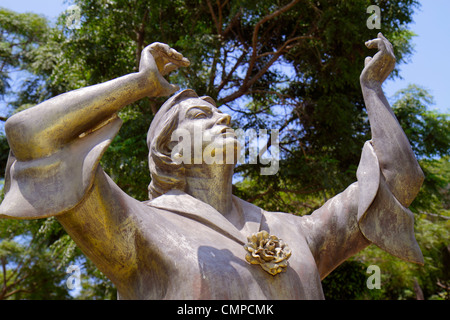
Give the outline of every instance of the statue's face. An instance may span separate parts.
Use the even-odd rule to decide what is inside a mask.
[[[223,159],[223,163],[231,164],[235,164],[237,160],[240,146],[233,129],[229,127],[231,119],[229,115],[223,113],[213,105],[202,99],[198,98],[190,98],[179,103],[180,110],[177,130],[182,130],[189,133],[191,145],[191,158],[195,164],[208,162],[205,158],[217,156],[216,160]],[[200,144],[201,148],[202,159],[199,158]]]

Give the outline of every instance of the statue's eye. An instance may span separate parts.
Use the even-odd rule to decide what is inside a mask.
[[[202,112],[197,113],[194,117],[194,119],[203,119],[207,117],[206,113]]]
[[[205,119],[211,116],[212,115],[212,111],[208,108],[204,107],[199,106],[201,107],[194,107],[188,110],[187,115],[186,113],[187,118],[192,119]]]

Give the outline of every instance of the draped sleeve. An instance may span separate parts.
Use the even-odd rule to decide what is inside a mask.
[[[362,233],[368,240],[387,252],[406,261],[423,264],[423,256],[414,235],[414,216],[412,212],[398,201],[386,183],[379,165],[378,158],[369,140],[364,145],[360,162],[357,172],[358,186],[358,210],[357,217],[359,228]]]
[[[28,219],[43,218],[61,214],[73,208],[80,203],[89,190],[93,183],[97,167],[102,156],[121,127],[122,122],[119,118],[115,117],[96,130],[82,135],[47,157],[28,161],[20,161],[15,158],[14,154],[10,151],[5,178],[5,197],[0,206],[0,217],[20,219]]]
[[[312,252],[322,279],[343,262],[372,243],[389,253],[406,261],[423,264],[423,257],[414,235],[414,216],[412,212],[398,201],[386,183],[375,152],[370,141],[364,145],[357,173],[357,182],[352,184],[342,192],[330,199],[320,208],[311,214],[300,217],[300,227]]]

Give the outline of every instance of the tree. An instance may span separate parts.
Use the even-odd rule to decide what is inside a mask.
[[[1,264],[0,277],[0,299],[65,299],[70,298],[68,291],[61,284],[66,276],[64,271],[61,271],[58,260],[54,261],[51,250],[47,249],[62,239],[61,227],[49,228],[49,221],[31,221],[23,222],[2,220],[0,222],[0,260]],[[22,82],[19,92],[11,84],[11,73],[21,71],[28,72],[32,71],[35,61],[35,53],[42,48],[48,38],[49,27],[46,19],[38,15],[29,13],[20,14],[0,7],[0,95],[3,101],[6,96],[11,97],[17,92],[16,99],[9,101],[10,107],[15,108],[20,106],[24,108],[31,103],[35,104],[41,95],[40,85],[45,74],[41,73],[29,78]],[[0,169],[3,176],[9,151],[8,144],[4,135],[0,133]],[[0,199],[3,199],[3,187],[1,187]],[[0,121],[6,121],[3,116]]]
[[[34,221],[23,222],[2,220],[0,222],[0,258],[1,266],[0,277],[1,281],[0,288],[0,300],[7,299],[66,299],[70,298],[67,288],[62,284],[66,275],[64,270],[60,270],[59,259],[54,259],[51,250],[47,250],[47,246],[53,246],[57,241],[62,241],[60,228],[51,230],[51,222],[37,223]],[[14,235],[20,235],[18,238]]]
[[[45,39],[45,35],[48,30],[46,19],[36,14],[27,13],[23,14],[19,14],[0,7],[0,23],[1,27],[0,36],[0,55],[1,59],[0,70],[0,93],[3,97],[11,88],[10,83],[10,73],[32,63],[32,58],[29,53],[37,46],[42,45]]]

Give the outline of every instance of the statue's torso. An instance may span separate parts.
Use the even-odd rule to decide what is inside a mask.
[[[223,230],[215,230],[216,226],[206,224],[173,212],[159,208],[148,207],[148,213],[139,215],[139,233],[136,237],[136,250],[139,261],[137,275],[132,283],[134,296],[126,296],[119,291],[119,298],[146,299],[324,299],[319,276],[314,259],[296,223],[292,223],[294,216],[287,214],[265,213],[261,228],[278,237],[288,244],[292,252],[286,272],[272,276],[257,265],[252,265],[245,261],[246,252],[241,243],[224,234]],[[153,227],[157,220],[159,228]]]

